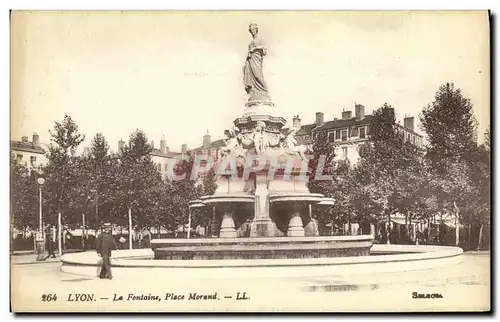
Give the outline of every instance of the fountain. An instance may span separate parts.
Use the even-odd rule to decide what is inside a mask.
[[[281,116],[276,114],[262,74],[262,61],[267,52],[257,35],[257,26],[252,24],[249,31],[253,35],[244,69],[244,85],[249,98],[242,113],[234,121],[234,125],[224,131],[226,146],[220,149],[217,166],[217,187],[214,194],[190,202],[190,208],[207,208],[211,214],[210,233],[207,238],[183,239],[157,239],[151,241],[151,249],[118,251],[113,254],[114,277],[139,278],[145,274],[145,269],[164,278],[246,278],[296,279],[364,274],[377,279],[375,273],[405,272],[454,265],[461,262],[462,249],[453,247],[390,245],[373,245],[372,235],[340,236],[319,236],[313,209],[320,207],[331,207],[335,201],[320,194],[310,192],[307,187],[308,161],[306,154],[309,148],[298,144],[295,135],[297,128],[285,128],[286,120]],[[96,253],[65,254],[62,259],[62,270],[69,273],[95,276],[95,269],[98,265]]]
[[[250,31],[253,37],[244,69],[244,85],[249,98],[241,115],[234,120],[234,126],[225,130],[226,144],[220,151],[217,165],[217,189],[213,195],[205,196],[195,201],[192,206],[200,207],[205,206],[212,210],[211,225],[213,238],[201,240],[180,242],[176,240],[162,239],[152,241],[152,248],[156,259],[226,259],[318,258],[369,255],[369,250],[372,245],[371,235],[365,236],[352,236],[349,241],[332,236],[320,237],[312,211],[312,205],[317,204],[327,207],[333,205],[333,200],[320,194],[310,192],[307,187],[308,163],[306,153],[310,148],[298,144],[294,134],[300,129],[294,128],[285,128],[286,122],[285,118],[276,114],[274,104],[271,100],[262,71],[262,61],[268,50],[262,45],[257,33],[257,25],[250,25]]]

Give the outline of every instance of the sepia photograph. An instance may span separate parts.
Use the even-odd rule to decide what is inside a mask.
[[[9,216],[10,306],[13,313],[38,312],[163,312],[313,312],[350,313],[491,312],[491,256],[493,235],[491,222],[490,45],[490,12],[486,10],[442,11],[257,11],[11,10],[10,15],[10,159]]]

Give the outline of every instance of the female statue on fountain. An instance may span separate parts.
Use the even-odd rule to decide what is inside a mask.
[[[267,53],[267,48],[262,40],[258,35],[258,25],[253,23],[249,27],[249,31],[253,38],[249,44],[247,56],[243,69],[243,80],[246,93],[249,94],[249,101],[270,100],[267,86],[263,74],[263,58]]]

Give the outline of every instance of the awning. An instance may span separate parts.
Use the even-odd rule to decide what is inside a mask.
[[[397,218],[391,218],[391,221],[398,224],[403,225],[405,225],[406,224],[405,219]]]
[[[448,221],[444,221],[444,224],[448,227],[452,228],[456,228],[455,223],[453,222]],[[464,225],[463,225],[459,223],[458,226],[460,228],[464,228]]]

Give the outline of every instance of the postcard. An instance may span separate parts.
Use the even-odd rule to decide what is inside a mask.
[[[10,275],[12,312],[405,312],[490,312],[491,187],[490,104],[490,19],[488,11],[11,11]]]

